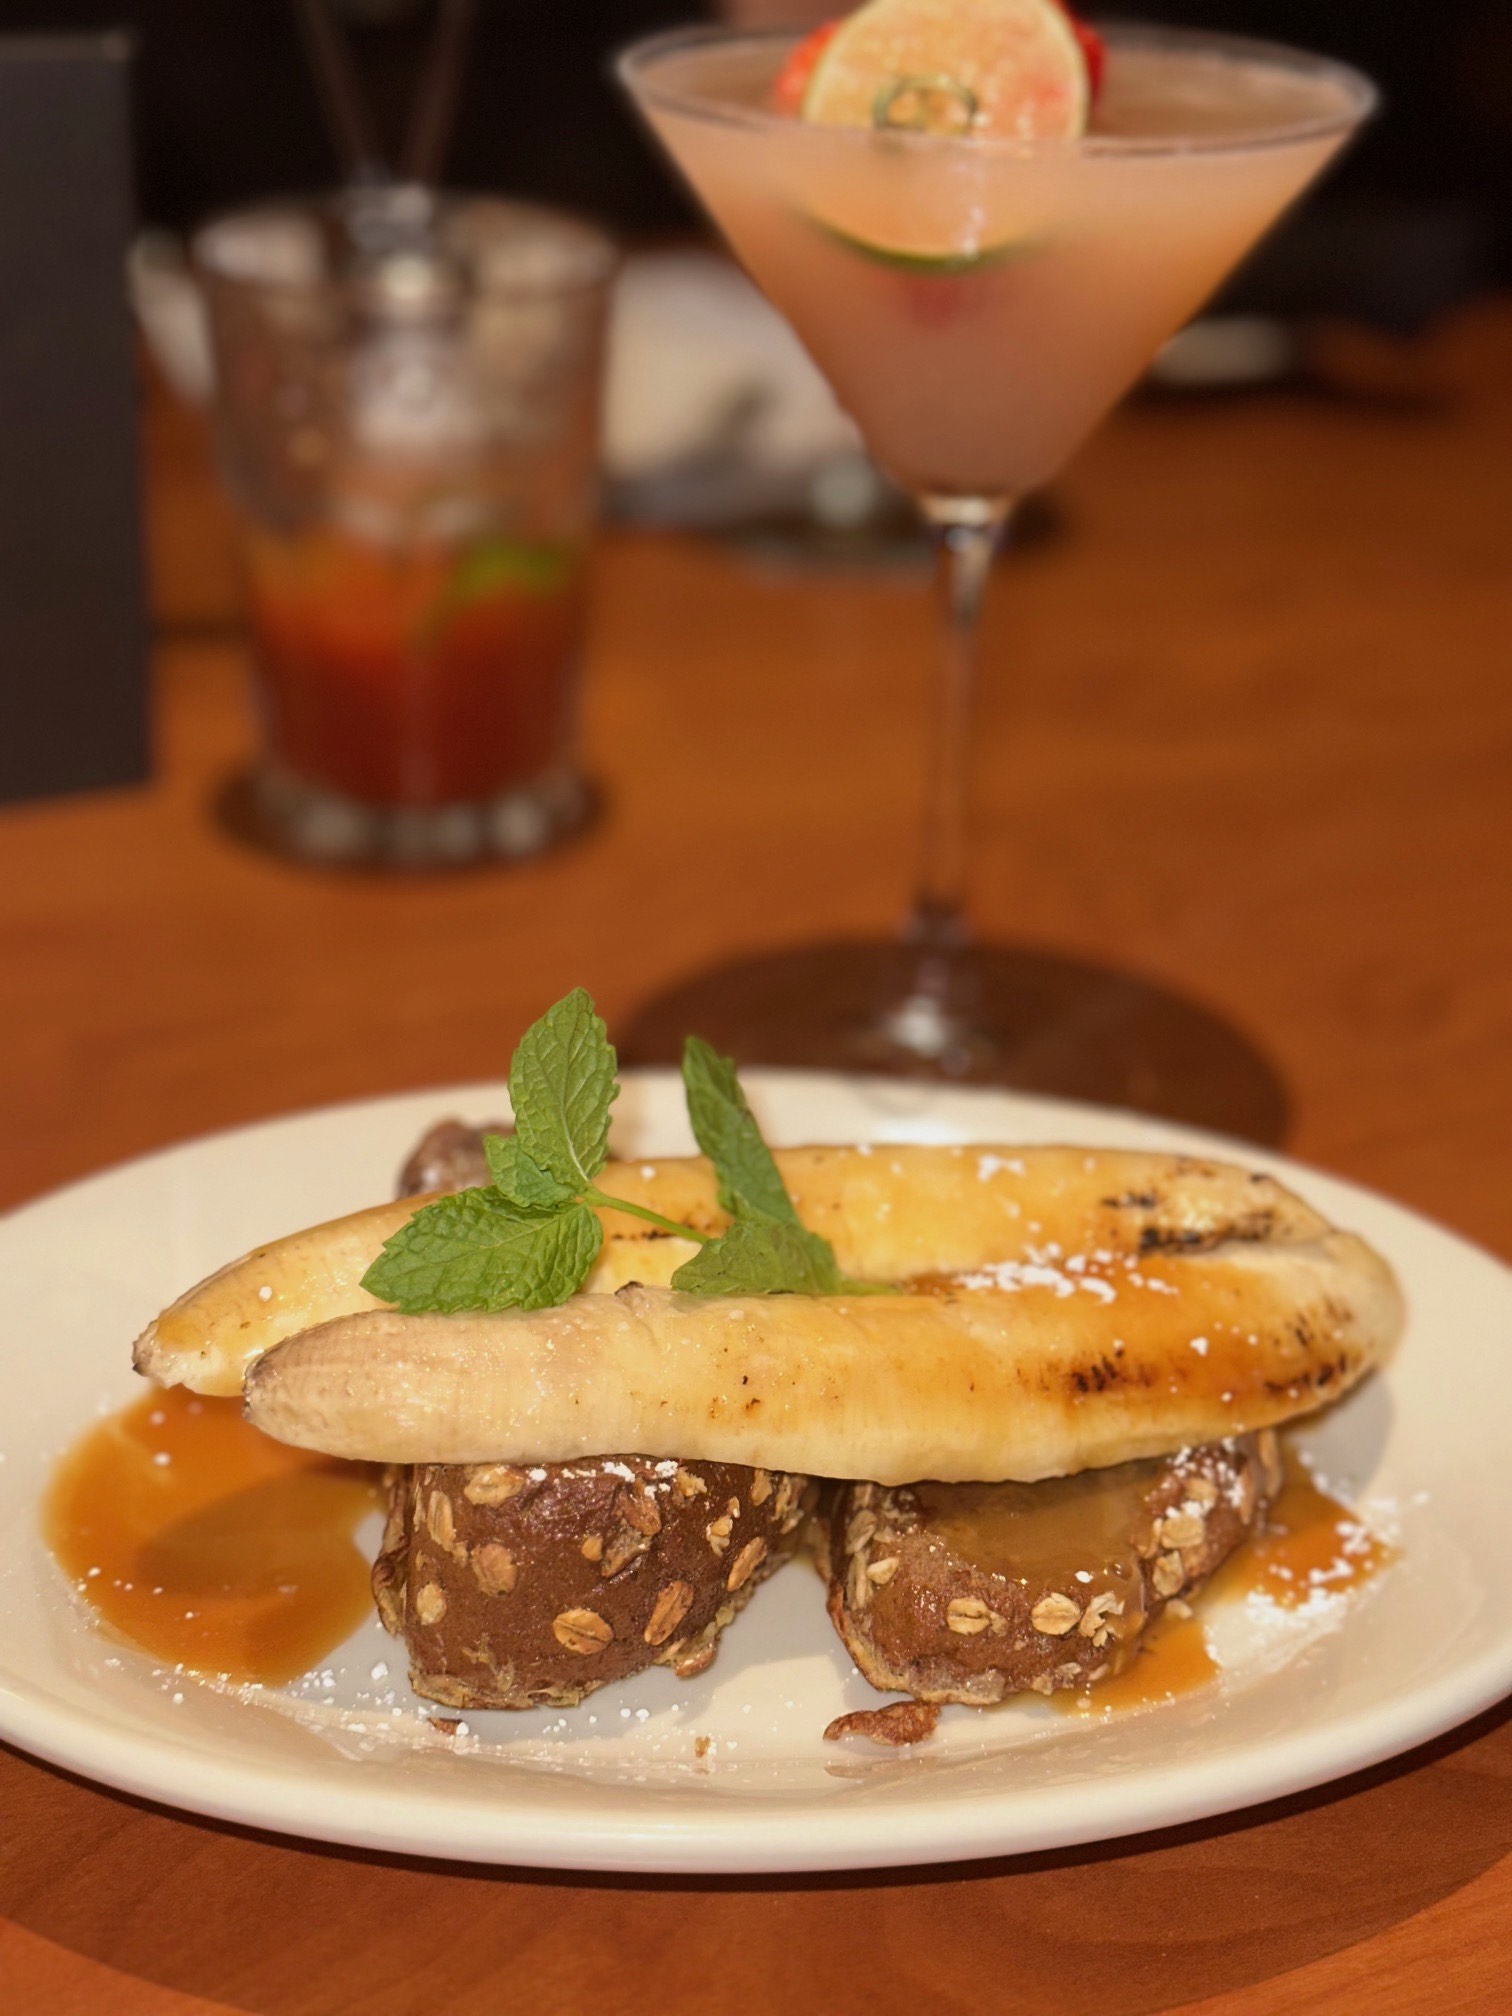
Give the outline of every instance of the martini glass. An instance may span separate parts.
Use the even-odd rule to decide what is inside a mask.
[[[880,961],[856,956],[830,997],[842,1022],[808,1059],[1044,1084],[1045,1019],[1088,1021],[1074,980],[1027,1004],[1021,966],[972,941],[967,925],[972,721],[980,612],[995,552],[1020,501],[1050,481],[1152,357],[1331,160],[1376,103],[1370,83],[1341,65],[1269,45],[1178,31],[1112,31],[1106,80],[1088,134],[1072,141],[961,137],[897,126],[941,80],[904,80],[879,93],[876,128],[827,127],[769,110],[773,83],[794,38],[692,28],[643,41],[621,59],[620,76],[645,118],[757,284],[792,324],[881,464],[912,496],[937,539],[946,630],[915,892],[899,947]],[[813,973],[778,953],[763,986],[760,960],[731,971],[743,1052],[754,1061],[794,1060],[793,1022],[814,1017]],[[695,986],[683,1004],[707,1014],[711,999]]]

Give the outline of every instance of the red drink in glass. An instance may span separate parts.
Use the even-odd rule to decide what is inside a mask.
[[[574,705],[585,612],[586,561],[596,510],[599,382],[611,249],[589,226],[532,206],[388,186],[305,204],[273,204],[212,223],[195,243],[211,312],[218,379],[216,409],[222,465],[241,511],[264,750],[252,782],[265,829],[285,847],[308,857],[421,866],[535,852],[582,816],[587,796],[573,766]]]
[[[563,764],[569,751],[584,608],[584,553],[572,546],[485,541],[457,547],[436,543],[390,548],[339,531],[316,530],[288,539],[253,530],[247,541],[250,616],[259,661],[266,745],[275,763],[294,777],[370,806],[438,807],[491,800]]]

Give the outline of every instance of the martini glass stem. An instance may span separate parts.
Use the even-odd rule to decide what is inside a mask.
[[[936,703],[916,887],[906,935],[915,943],[945,951],[965,941],[972,805],[972,736],[979,665],[981,612],[994,557],[1008,520],[1009,506],[1000,500],[927,500],[923,510],[936,535],[940,594],[945,624],[945,660]]]
[[[904,933],[911,954],[904,997],[884,1013],[881,1026],[889,1043],[913,1057],[950,1068],[966,1066],[971,1045],[970,1010],[958,982],[969,931],[966,916],[971,848],[972,752],[981,611],[994,558],[1012,508],[1006,499],[926,498],[921,507],[936,536],[940,594],[945,626],[945,656],[937,692],[915,890]]]

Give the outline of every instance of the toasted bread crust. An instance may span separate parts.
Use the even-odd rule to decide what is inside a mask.
[[[557,1465],[420,1466],[391,1473],[389,1525],[373,1573],[374,1594],[385,1626],[408,1644],[413,1688],[427,1698],[463,1709],[572,1706],[598,1688],[660,1663],[689,1678],[712,1662],[720,1634],[766,1577],[794,1552],[816,1493],[806,1478],[629,1456]]]
[[[989,1704],[1019,1692],[1080,1689],[1124,1668],[1167,1603],[1191,1596],[1259,1524],[1281,1481],[1273,1434],[1200,1447],[1143,1467],[1128,1478],[1130,1517],[1105,1556],[1069,1554],[1056,1575],[972,1557],[941,1532],[953,1493],[935,1488],[927,1505],[916,1490],[850,1483],[827,1493],[819,1520],[821,1569],[829,1583],[828,1613],[854,1661],[872,1685],[931,1703]]]

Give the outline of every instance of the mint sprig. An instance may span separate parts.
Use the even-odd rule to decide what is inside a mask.
[[[797,1224],[778,1224],[767,1220],[737,1219],[725,1232],[677,1270],[672,1279],[673,1287],[696,1296],[791,1293],[829,1295],[841,1293],[847,1286],[828,1241]]]
[[[560,1001],[527,1030],[515,1051],[508,1077],[516,1136],[522,1155],[575,1195],[585,1190],[607,1161],[610,1107],[618,1094],[616,1054],[587,991],[578,987]]]
[[[714,1166],[719,1201],[733,1223],[718,1237],[677,1222],[640,1204],[604,1194],[594,1182],[607,1160],[610,1109],[618,1093],[617,1056],[587,991],[576,988],[528,1029],[514,1053],[509,1079],[515,1134],[484,1137],[492,1182],[425,1205],[386,1243],[361,1283],[371,1294],[407,1313],[526,1310],[557,1305],[579,1291],[591,1271],[603,1241],[597,1210],[616,1209],[703,1248],[675,1272],[672,1286],[693,1295],[887,1293],[881,1284],[851,1281],[841,1273],[828,1240],[804,1227],[741,1089],[734,1065],[696,1037],[686,1043],[683,1072],[694,1136]]]
[[[684,1044],[683,1073],[689,1116],[698,1145],[714,1166],[720,1204],[734,1220],[729,1228],[674,1273],[672,1287],[694,1294],[757,1294],[789,1292],[826,1295],[888,1292],[883,1285],[852,1280],[840,1271],[831,1243],[804,1226],[741,1088],[734,1063],[698,1037],[689,1037]]]
[[[719,1203],[734,1219],[755,1218],[796,1225],[799,1217],[743,1092],[732,1060],[722,1057],[701,1038],[686,1038],[682,1068],[688,1113],[697,1144],[715,1167]]]
[[[603,1241],[600,1220],[588,1206],[573,1201],[545,1213],[521,1210],[490,1188],[474,1188],[440,1199],[422,1209],[385,1246],[362,1280],[368,1292],[408,1314],[548,1308],[572,1296],[590,1272]]]
[[[551,1211],[570,1201],[574,1195],[572,1185],[564,1184],[529,1158],[524,1152],[516,1136],[484,1135],[483,1145],[495,1190],[508,1202],[526,1211]]]

